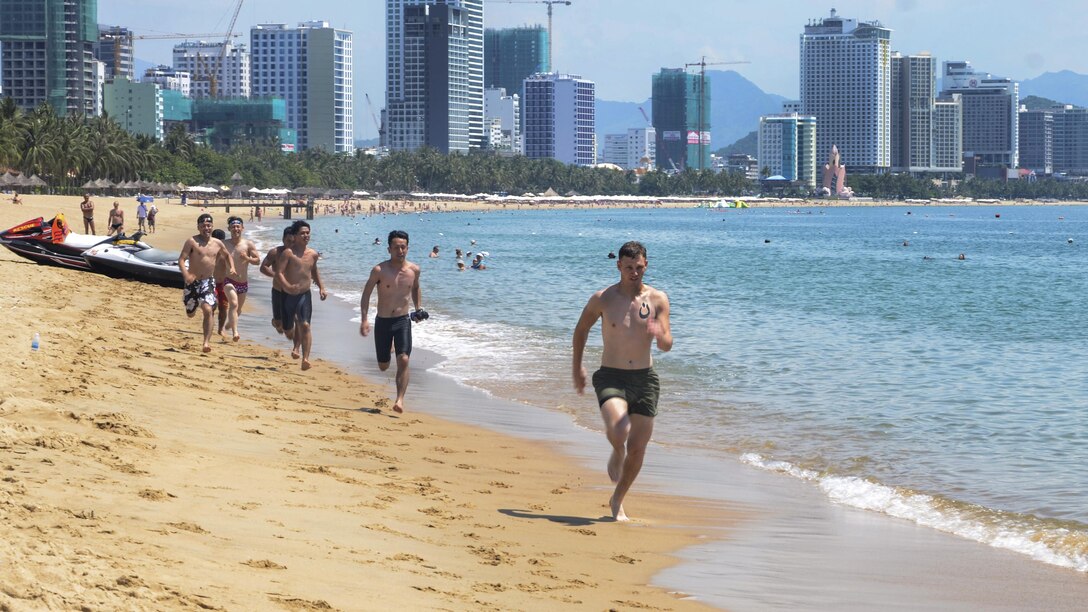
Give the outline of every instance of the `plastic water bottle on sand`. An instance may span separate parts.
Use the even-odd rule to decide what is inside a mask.
[[[37,332],[35,332],[32,339],[31,347],[33,351],[39,350],[40,344],[40,334]]]

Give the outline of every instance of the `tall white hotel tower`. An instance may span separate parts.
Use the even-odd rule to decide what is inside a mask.
[[[286,101],[286,127],[296,130],[299,149],[322,149],[334,153],[350,153],[354,152],[353,119],[352,32],[331,28],[327,21],[307,21],[292,29],[284,24],[262,24],[252,27],[250,32],[252,93],[253,97],[280,97]]]
[[[405,74],[404,7],[425,4],[445,4],[462,11],[465,16],[465,47],[467,54],[468,146],[474,149],[483,148],[485,144],[484,133],[484,0],[386,0],[386,132],[390,148],[394,150],[414,149],[420,139],[414,136],[406,139],[401,137],[421,130],[414,124],[422,121],[419,113],[412,110],[413,100],[405,101],[417,87],[411,87],[407,93],[405,79],[426,80],[426,74]],[[456,63],[461,58],[451,58],[451,63]],[[454,92],[451,97],[459,97],[461,92]]]
[[[836,145],[848,172],[878,173],[887,172],[891,165],[891,30],[875,22],[863,22],[839,17],[833,9],[829,17],[816,20],[806,26],[800,40],[800,90],[803,114],[817,118],[817,165],[822,165],[829,155],[832,145]]]

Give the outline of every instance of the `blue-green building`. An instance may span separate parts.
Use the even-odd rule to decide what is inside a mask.
[[[540,25],[505,29],[486,29],[484,35],[485,88],[503,87],[510,94],[522,94],[523,80],[533,74],[551,72],[549,57],[550,42],[547,29]]]
[[[239,146],[278,144],[283,152],[295,152],[297,145],[296,131],[287,127],[286,101],[282,98],[197,99],[192,102],[192,132],[203,135],[203,141],[217,151],[224,152]]]
[[[130,134],[150,136],[161,141],[163,137],[163,98],[162,91],[158,84],[134,82],[124,77],[119,77],[103,85],[103,111]]]

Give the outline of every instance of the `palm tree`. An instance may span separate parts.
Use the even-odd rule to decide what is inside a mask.
[[[57,133],[58,119],[53,108],[47,104],[43,103],[28,115],[22,134],[20,168],[25,174],[49,174],[49,169],[53,167],[58,156]]]

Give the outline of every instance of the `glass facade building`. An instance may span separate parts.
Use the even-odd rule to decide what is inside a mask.
[[[238,146],[265,145],[278,142],[282,150],[293,151],[297,145],[294,131],[286,126],[287,115],[285,101],[277,98],[254,98],[250,99],[202,99],[193,101],[191,112],[194,133],[202,133],[204,142],[217,151],[224,152]]]
[[[552,72],[549,60],[549,39],[547,29],[541,25],[505,29],[486,29],[484,37],[485,88],[504,88],[508,93],[521,95],[523,80],[533,74]]]
[[[692,74],[683,69],[663,69],[652,77],[652,124],[656,132],[656,144],[657,166],[665,170],[705,169],[710,167],[710,133],[711,94],[704,74]]]
[[[96,113],[98,97],[97,63],[94,57],[94,46],[98,39],[97,0],[3,0],[0,4],[0,37],[3,71],[2,91],[24,110],[30,110],[46,102],[60,115],[90,116]]]
[[[422,119],[416,110],[421,89],[420,82],[428,77],[417,73],[421,60],[435,67],[443,63],[454,68],[451,73],[435,76],[439,80],[444,80],[453,90],[445,96],[459,104],[462,100],[460,70],[465,74],[463,102],[467,109],[468,147],[476,149],[485,147],[484,119],[484,0],[386,0],[386,102],[385,115],[387,144],[392,150],[409,150],[419,146]],[[421,5],[448,7],[459,15],[459,24],[455,26],[456,32],[449,31],[446,42],[435,43],[446,47],[450,54],[446,58],[428,57],[424,60],[420,58],[426,51],[420,48],[420,35],[417,31],[407,32],[405,17],[407,8]],[[460,150],[459,135],[450,134],[450,143],[457,143],[454,150]],[[459,114],[459,109],[453,109],[451,115]],[[427,96],[439,96],[429,92]],[[450,125],[459,125],[459,120]],[[456,40],[463,36],[463,41]]]

